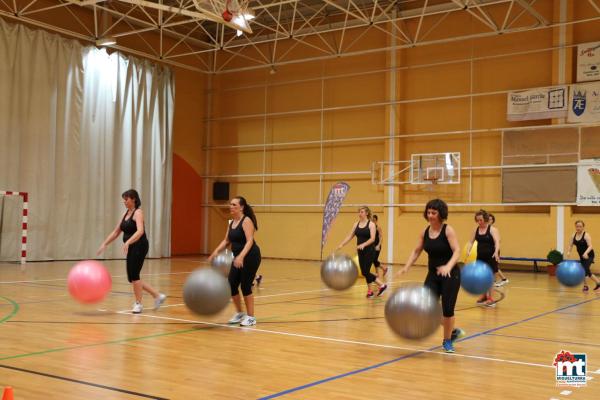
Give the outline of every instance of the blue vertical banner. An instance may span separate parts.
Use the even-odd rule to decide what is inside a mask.
[[[338,214],[344,200],[350,188],[348,184],[344,182],[337,182],[331,189],[328,196],[323,213],[322,239],[321,242],[321,259],[322,257],[323,246],[325,245],[329,231],[334,221]]]

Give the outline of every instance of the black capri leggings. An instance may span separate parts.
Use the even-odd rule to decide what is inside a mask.
[[[364,276],[368,285],[376,280],[376,276],[370,272],[371,266],[375,258],[375,251],[373,246],[369,246],[362,250],[358,250],[358,256],[360,269],[363,276]]]
[[[594,259],[592,258],[585,259],[581,258],[580,261],[580,262],[583,267],[585,271],[585,276],[590,277],[592,276],[591,269],[591,264],[594,263]]]
[[[381,264],[379,260],[378,259],[380,254],[380,250],[375,250],[375,252],[373,264],[374,264],[376,268],[380,268]]]
[[[141,239],[129,246],[127,254],[126,261],[128,281],[131,282],[140,280],[140,274],[144,261],[149,249],[149,244],[147,239]]]
[[[493,256],[489,256],[491,257],[479,258],[479,257],[476,259],[484,262],[492,268],[493,273],[498,273],[498,263],[494,257]]]
[[[424,285],[432,289],[438,299],[441,295],[442,308],[444,317],[454,317],[454,310],[460,286],[460,268],[456,265],[451,271],[450,277],[445,277],[438,275],[435,271],[429,270],[425,280]]]
[[[252,294],[252,285],[261,262],[261,255],[260,250],[257,245],[255,249],[251,249],[244,259],[242,268],[237,268],[232,265],[228,276],[228,280],[230,284],[232,297],[238,295],[239,291],[238,287],[241,286],[243,296],[248,296]]]

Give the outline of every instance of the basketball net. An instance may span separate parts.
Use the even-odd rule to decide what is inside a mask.
[[[436,188],[438,181],[439,178],[436,176],[432,176],[434,177],[427,177],[423,179],[425,180],[423,181],[428,182],[425,186],[425,190],[429,192],[432,192]]]

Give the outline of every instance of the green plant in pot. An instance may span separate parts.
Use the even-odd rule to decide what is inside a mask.
[[[549,275],[550,275],[554,276],[556,273],[556,269],[558,265],[559,264],[564,260],[563,255],[563,254],[559,251],[555,249],[549,252],[546,257],[551,265],[548,266],[547,270]]]

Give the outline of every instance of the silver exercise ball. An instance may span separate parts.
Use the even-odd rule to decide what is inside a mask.
[[[321,268],[321,278],[325,285],[334,290],[344,290],[353,286],[358,276],[358,272],[357,267],[353,260],[348,255],[342,254],[333,254],[323,261]]]
[[[385,317],[389,326],[395,333],[404,338],[409,339],[419,339],[424,338],[434,333],[441,324],[442,308],[435,294],[427,287],[420,285],[412,285],[410,286],[404,286],[395,290],[388,299],[385,306]]]
[[[231,296],[231,290],[228,280],[222,276],[220,272],[207,268],[199,269],[193,272],[186,281],[183,288],[183,298],[186,305],[190,310],[197,314],[204,315],[209,315],[217,313],[224,309],[227,305]]]
[[[223,276],[228,277],[230,269],[234,259],[233,253],[230,250],[226,249],[217,254],[213,259],[211,263],[212,268],[220,272]]]

